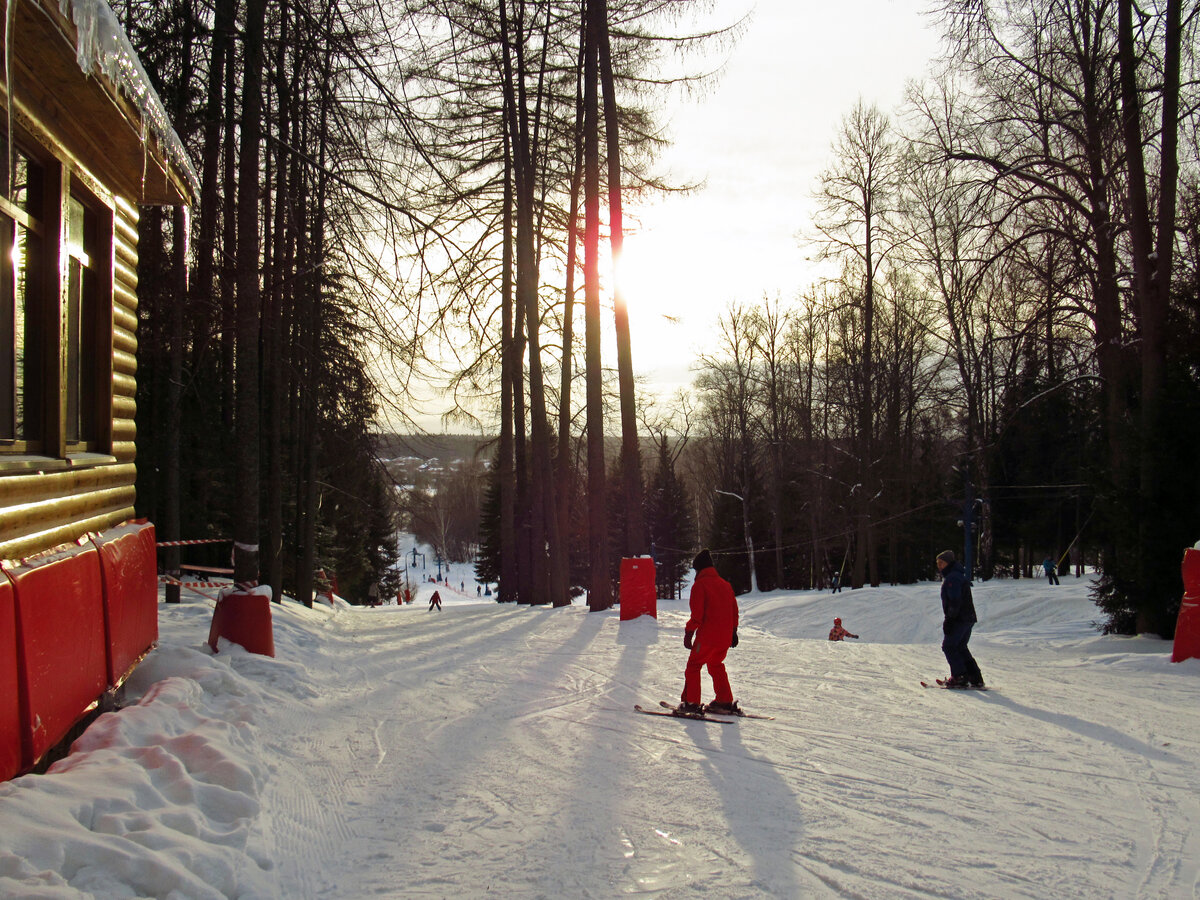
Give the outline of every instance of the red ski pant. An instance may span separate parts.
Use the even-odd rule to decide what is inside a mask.
[[[715,694],[715,701],[721,703],[732,703],[734,699],[724,664],[724,660],[728,651],[728,647],[694,647],[691,652],[685,668],[685,684],[681,699],[684,702],[699,704],[701,700],[701,668],[706,665],[713,683]]]

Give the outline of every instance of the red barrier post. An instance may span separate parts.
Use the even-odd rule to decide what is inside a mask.
[[[620,605],[620,621],[633,619],[643,615],[649,615],[657,619],[656,567],[652,559],[648,557],[622,559],[620,573],[619,601]]]
[[[1189,548],[1184,551],[1182,570],[1184,585],[1184,592],[1177,620],[1173,647],[1172,662],[1178,662],[1191,658],[1200,658],[1200,550]]]
[[[271,613],[271,594],[269,586],[261,586],[249,592],[235,589],[221,592],[213,615],[208,643],[215,653],[218,649],[218,639],[222,637],[245,648],[249,652],[274,657],[273,629]]]

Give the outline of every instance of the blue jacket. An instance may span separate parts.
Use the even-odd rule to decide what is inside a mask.
[[[977,623],[977,617],[973,602],[971,583],[967,580],[965,572],[960,563],[956,561],[942,570],[941,600],[946,624],[953,623]]]

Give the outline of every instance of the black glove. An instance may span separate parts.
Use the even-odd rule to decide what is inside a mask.
[[[738,632],[735,628],[732,634],[730,645],[731,648],[737,647],[739,642]]]
[[[692,649],[694,632],[689,630],[685,632],[683,644],[686,649]]]

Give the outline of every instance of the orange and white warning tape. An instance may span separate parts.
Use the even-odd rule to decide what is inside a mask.
[[[159,583],[175,584],[184,587],[228,587],[232,585],[230,581],[216,582],[201,582],[181,581],[170,576],[159,576]]]
[[[195,539],[191,540],[181,540],[157,542],[155,547],[168,547],[220,543],[228,543],[232,539]]]

